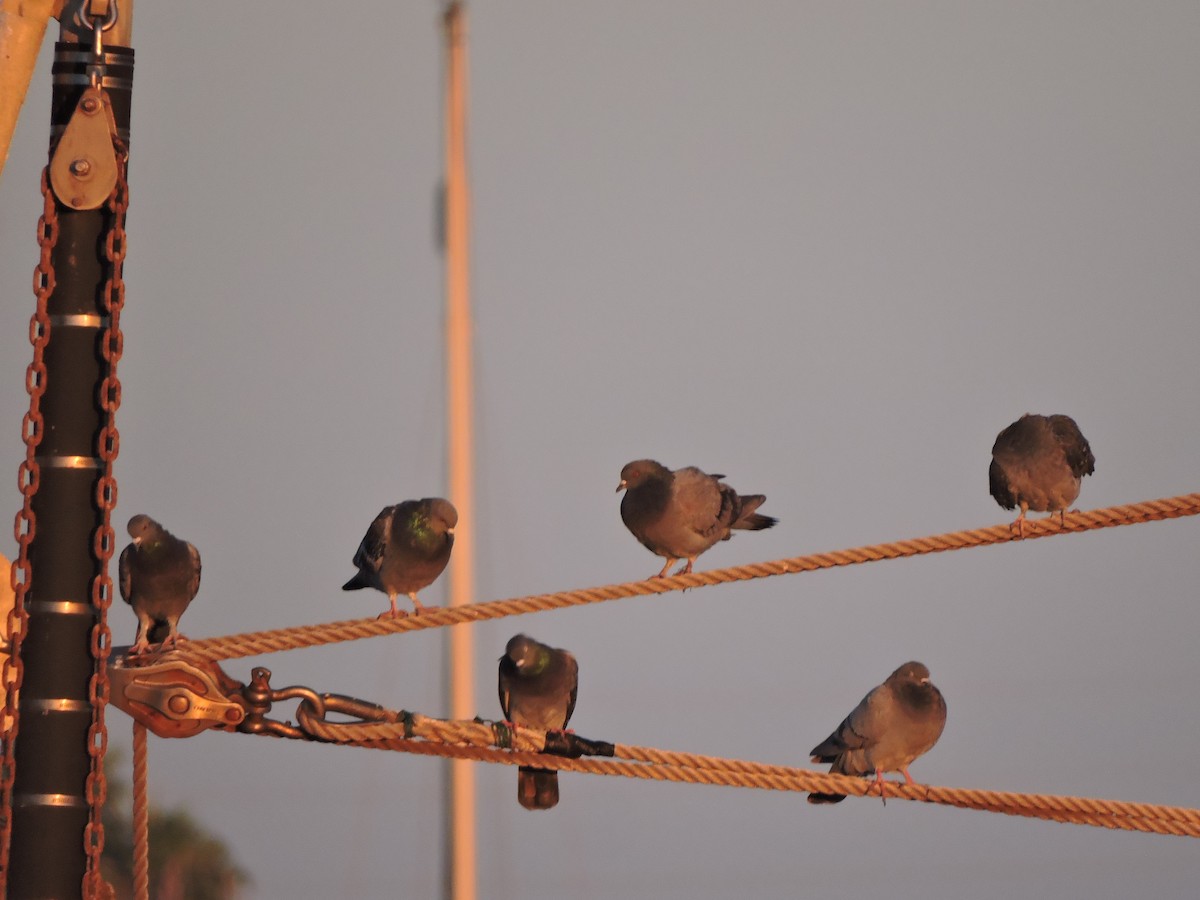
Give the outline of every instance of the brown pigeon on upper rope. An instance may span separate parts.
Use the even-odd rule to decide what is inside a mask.
[[[500,705],[506,719],[513,724],[550,732],[565,729],[575,707],[578,688],[578,666],[574,656],[567,651],[547,646],[523,634],[518,634],[508,641],[505,655],[500,658],[498,680]],[[559,802],[558,775],[557,771],[521,766],[518,778],[518,800],[523,807],[533,810],[550,809]]]
[[[830,772],[855,776],[874,775],[881,797],[885,797],[883,772],[900,771],[909,785],[914,783],[908,771],[908,765],[933,747],[942,733],[946,719],[946,705],[941,693],[931,682],[928,668],[920,662],[911,661],[896,669],[884,683],[872,689],[829,737],[810,752],[813,762],[832,764]],[[811,793],[807,798],[810,803],[837,803],[846,796],[841,794]]]
[[[135,642],[129,655],[145,653],[151,649],[150,636],[155,627],[164,624],[169,631],[159,646],[163,649],[175,646],[179,640],[178,624],[180,618],[198,591],[201,574],[201,563],[199,553],[194,546],[173,536],[151,517],[140,513],[129,520],[127,529],[133,541],[121,553],[118,566],[120,591],[123,599],[133,607],[139,623]]]
[[[779,520],[754,512],[766,500],[765,495],[741,495],[721,481],[724,475],[710,475],[692,466],[673,471],[653,460],[638,460],[624,465],[617,491],[625,490],[620,509],[625,526],[651,552],[667,559],[657,577],[664,577],[677,560],[686,559],[688,563],[675,574],[690,573],[697,557],[720,541],[729,539],[733,529],[755,531],[773,527]]]
[[[999,433],[995,441],[989,473],[990,493],[1004,509],[1020,508],[1020,513],[1014,524],[1022,537],[1027,510],[1060,513],[1060,522],[1065,523],[1065,510],[1078,498],[1082,476],[1094,473],[1095,459],[1088,443],[1071,417],[1064,415],[1047,416],[1026,414]]]
[[[356,551],[353,562],[359,571],[343,587],[343,591],[374,588],[387,594],[391,607],[380,616],[400,617],[407,614],[397,609],[396,598],[403,593],[413,602],[416,614],[423,608],[415,593],[432,584],[447,566],[451,554],[458,517],[455,507],[447,500],[440,498],[423,498],[385,507],[374,520]]]

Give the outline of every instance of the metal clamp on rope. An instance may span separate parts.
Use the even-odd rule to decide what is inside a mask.
[[[615,753],[615,747],[613,743],[585,738],[568,731],[551,731],[546,733],[546,738],[543,752],[550,754],[571,758],[579,758],[583,756],[596,756],[613,757]]]
[[[229,698],[237,696],[242,684],[228,677],[215,663],[189,659],[183,652],[173,651],[164,654],[145,664],[130,666],[124,658],[117,658],[109,669],[111,702],[159,737],[189,737],[211,728],[230,730],[240,725],[247,716],[246,708]]]
[[[538,752],[570,758],[579,758],[583,756],[594,756],[613,757],[615,753],[615,745],[610,742],[585,738],[570,731],[546,731],[542,748]],[[492,728],[495,746],[501,749],[518,749],[516,738],[518,726],[506,721],[491,721],[476,717],[475,722],[488,725]]]

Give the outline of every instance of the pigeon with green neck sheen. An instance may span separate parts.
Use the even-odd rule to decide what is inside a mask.
[[[1095,459],[1088,442],[1070,416],[1026,414],[999,433],[994,444],[989,472],[990,493],[1000,506],[1006,509],[1020,508],[1020,514],[1013,524],[1022,537],[1027,510],[1060,514],[1060,522],[1065,523],[1065,512],[1079,495],[1082,477],[1094,473]]]
[[[380,616],[400,617],[407,614],[397,609],[397,596],[408,595],[417,614],[423,609],[416,592],[432,584],[447,566],[451,554],[458,517],[455,507],[447,500],[440,498],[424,498],[420,500],[410,500],[384,508],[374,520],[356,551],[353,562],[359,571],[342,588],[348,591],[372,587],[388,595],[391,609]]]
[[[665,558],[665,565],[656,577],[664,577],[677,560],[686,559],[686,565],[675,574],[690,573],[697,557],[719,542],[730,538],[733,530],[762,530],[774,526],[778,519],[754,512],[766,500],[765,495],[741,495],[721,481],[724,475],[710,475],[693,466],[673,471],[653,460],[638,460],[627,464],[622,470],[617,491],[625,491],[620,508],[622,520],[631,533],[652,553]]]
[[[908,771],[909,764],[932,748],[942,733],[946,719],[946,705],[941,693],[931,682],[927,666],[915,661],[906,663],[894,671],[884,683],[872,689],[829,737],[811,751],[812,762],[832,763],[831,772],[850,776],[867,776],[873,773],[881,797],[885,797],[883,773],[895,771],[902,773],[908,785],[914,783]],[[812,793],[807,798],[810,803],[836,803],[845,798],[842,794]]]
[[[500,704],[505,718],[515,726],[523,726],[549,732],[564,730],[574,710],[578,687],[578,666],[574,657],[567,651],[547,646],[523,634],[518,634],[508,641],[505,655],[500,658],[498,683]],[[541,810],[553,808],[559,801],[558,772],[523,766],[518,771],[518,799],[523,808]]]
[[[138,619],[137,637],[129,655],[138,655],[150,651],[152,631],[159,633],[164,626],[168,632],[158,645],[160,649],[177,646],[179,636],[178,621],[198,592],[201,575],[201,563],[199,553],[193,545],[175,537],[148,515],[140,514],[132,517],[126,527],[133,541],[121,553],[118,566],[120,591],[123,599],[132,607]]]

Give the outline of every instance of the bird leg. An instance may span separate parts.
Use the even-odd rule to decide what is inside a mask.
[[[414,615],[417,615],[424,610],[424,606],[419,601],[415,592],[409,592],[408,595],[414,606]]]
[[[908,770],[906,765],[901,767],[901,771],[904,776],[906,784],[909,786],[914,786],[915,783],[910,774]]]
[[[1009,527],[1010,533],[1015,525],[1017,531],[1018,537],[1023,539],[1024,535],[1023,529],[1026,519],[1027,505],[1023,502],[1021,505],[1021,511],[1018,517]]]
[[[875,773],[875,779],[872,784],[872,788],[877,787],[879,791],[883,805],[886,806],[886,783],[881,769],[876,766]]]
[[[666,557],[666,562],[662,570],[657,575],[651,577],[666,577],[670,569],[677,560],[677,558],[671,557]]]
[[[168,635],[159,646],[160,651],[165,650],[169,647],[173,649],[178,647],[178,644],[181,637],[178,631],[178,617],[167,619],[168,629]]]
[[[406,617],[407,613],[398,609],[395,594],[389,594],[389,599],[391,607],[390,611],[386,611],[380,614],[376,619],[393,618],[399,618]]]
[[[134,644],[129,651],[129,656],[137,656],[150,651],[150,645],[148,636],[154,624],[152,619],[148,616],[138,613],[138,627]]]
[[[680,568],[675,574],[677,575],[690,574],[693,570],[693,565],[696,557],[689,557],[685,566]]]

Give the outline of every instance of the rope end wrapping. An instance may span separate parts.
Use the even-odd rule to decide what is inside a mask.
[[[545,743],[543,752],[569,758],[579,758],[583,756],[592,756],[615,757],[615,744],[610,742],[594,740],[581,737],[571,732],[556,731],[546,733]]]

